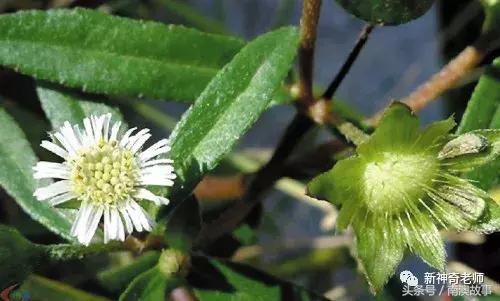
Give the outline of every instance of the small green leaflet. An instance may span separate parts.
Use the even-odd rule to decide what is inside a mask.
[[[33,194],[38,184],[33,177],[32,167],[36,164],[37,159],[23,133],[16,123],[4,110],[0,108],[0,149],[0,184],[8,194],[12,196],[25,212],[53,232],[70,241],[74,240],[70,233],[71,224],[68,218],[58,211],[50,206],[46,203],[36,200]]]
[[[163,99],[184,100],[190,101],[196,98],[215,74],[242,48],[245,42],[236,38],[205,33],[180,26],[166,25],[155,22],[148,22],[112,16],[94,10],[80,9],[61,9],[44,11],[25,11],[0,16],[0,64],[36,78],[57,83],[86,91],[113,95],[140,96]]]
[[[227,261],[203,257],[194,257],[192,260],[192,272],[188,277],[189,284],[193,287],[194,292],[199,301],[217,301],[221,300],[244,301],[263,301],[276,300],[299,301],[322,301],[326,299],[294,284],[277,279],[272,276],[246,265],[233,263]]]
[[[62,126],[66,120],[72,124],[82,124],[84,118],[93,115],[100,115],[108,113],[112,113],[112,122],[120,121],[123,123],[123,117],[118,109],[107,106],[101,103],[93,102],[89,101],[85,98],[60,89],[49,84],[39,84],[37,88],[37,92],[43,109],[53,128],[55,130]]]

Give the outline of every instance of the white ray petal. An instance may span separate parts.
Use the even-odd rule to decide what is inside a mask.
[[[169,204],[169,200],[163,197],[155,195],[150,191],[146,189],[142,188],[141,187],[138,191],[137,195],[136,193],[136,198],[148,200],[153,202],[157,205],[167,205]]]
[[[70,172],[55,170],[46,170],[42,171],[35,171],[35,172],[33,176],[35,179],[61,179],[66,180],[71,178]]]
[[[119,210],[125,223],[126,232],[129,234],[131,234],[132,233],[134,228],[131,220],[128,213],[127,212],[126,207],[120,207]]]
[[[142,223],[141,223],[139,213],[137,213],[135,209],[132,205],[133,201],[129,201],[125,208],[133,224],[136,231],[141,232],[143,231]]]
[[[111,209],[111,218],[113,226],[112,230],[113,235],[112,236],[114,240],[119,240],[121,236],[124,236],[120,233],[122,229],[123,231],[123,225],[120,219],[120,217],[117,210],[115,209]],[[120,229],[120,225],[122,226]]]
[[[150,159],[158,155],[159,154],[168,152],[170,149],[169,145],[168,147],[169,140],[167,139],[162,139],[157,142],[144,151],[139,155],[140,161],[145,162]]]
[[[110,133],[109,130],[111,118],[112,117],[111,113],[108,113],[104,115],[104,120],[103,131],[104,139],[107,141],[109,141],[109,137]]]
[[[132,128],[126,131],[122,138],[121,139],[120,143],[118,144],[123,147],[124,146],[125,146],[128,141],[128,140],[130,136],[133,132],[134,131],[138,128],[135,128],[137,127]]]
[[[117,236],[118,221],[113,213],[115,211],[111,210],[110,211],[110,239],[112,240],[116,240]]]
[[[84,124],[85,132],[88,146],[89,145],[95,143],[96,141],[93,130],[92,125],[90,118],[86,117],[83,122]]]
[[[139,219],[142,224],[142,227],[147,231],[151,231],[152,229],[153,221],[149,218],[147,214],[144,210],[139,204],[134,201],[133,200],[131,206],[133,207],[136,213],[136,215]]]
[[[150,166],[156,165],[173,164],[174,161],[171,159],[154,159],[156,160],[151,160],[141,164],[141,167],[144,168]]]
[[[141,130],[134,135],[130,137],[129,138],[127,142],[124,146],[125,148],[130,149],[134,145],[136,141],[145,135],[147,135],[149,131],[149,129],[147,128]]]
[[[114,123],[111,130],[111,134],[109,140],[112,141],[117,140],[118,133],[121,125],[121,121],[117,121],[119,122]]]
[[[88,228],[85,230],[87,230],[85,236],[82,236],[82,244],[87,245],[89,245],[97,229],[99,223],[102,217],[103,212],[103,208],[99,207],[95,209],[94,210],[94,214],[90,216],[89,221],[90,219],[90,224]]]
[[[64,135],[58,132],[54,134],[54,136],[62,145],[68,152],[71,157],[73,157],[75,154],[76,156],[76,151],[67,140],[64,136]]]
[[[150,175],[162,177],[163,176],[173,175],[174,169],[172,165],[153,165],[155,166],[151,166],[144,168],[141,169],[141,175],[146,176]]]
[[[163,178],[164,179],[160,178],[160,179],[153,177],[142,177],[140,181],[140,184],[144,185],[163,186],[173,186],[174,182],[172,180]]]
[[[71,182],[67,180],[61,180],[63,181],[58,181],[47,186],[39,188],[35,190],[34,195],[39,200],[46,200],[50,198],[66,192],[69,192],[71,189]]]
[[[104,211],[104,243],[107,243],[110,239],[110,212],[109,208],[106,208]]]
[[[135,154],[145,143],[151,136],[151,134],[148,134],[144,135],[135,142],[129,149]]]
[[[64,136],[66,140],[76,152],[82,147],[81,143],[78,139],[71,124],[67,121],[66,121],[60,131]]]
[[[82,219],[87,215],[87,211],[90,209],[90,205],[88,203],[84,202],[82,202],[79,209],[75,220],[74,221],[70,232],[72,236],[77,236],[77,230]]]
[[[42,147],[46,149],[64,159],[68,159],[67,158],[69,155],[69,153],[65,150],[59,146],[47,140],[43,140],[40,145]]]
[[[52,198],[48,200],[48,203],[52,206],[56,206],[63,203],[76,198],[77,196],[73,193],[71,192],[67,192]]]
[[[102,138],[103,134],[102,132],[104,120],[104,116],[98,116],[92,115],[91,117],[92,125],[94,130],[95,140],[97,142]]]

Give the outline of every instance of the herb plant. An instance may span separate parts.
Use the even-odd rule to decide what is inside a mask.
[[[495,60],[483,70],[462,118],[451,116],[422,127],[417,113],[474,72],[484,58],[497,47],[500,34],[500,1],[481,0],[486,17],[481,35],[423,85],[372,116],[361,116],[335,98],[335,93],[374,30],[407,23],[423,15],[434,4],[432,0],[337,1],[341,8],[366,22],[358,41],[335,78],[322,95],[313,90],[313,64],[321,0],[303,0],[300,24],[275,28],[248,41],[228,34],[223,27],[179,1],[161,1],[169,9],[189,19],[194,28],[114,15],[97,9],[71,8],[17,11],[0,15],[0,65],[12,74],[33,80],[37,101],[35,110],[6,100],[0,102],[0,185],[8,195],[2,198],[7,217],[14,209],[17,219],[4,218],[0,227],[0,288],[13,289],[11,296],[20,300],[27,291],[35,300],[304,300],[328,300],[324,295],[260,271],[251,265],[238,263],[255,239],[256,226],[261,219],[260,204],[271,188],[294,184],[295,197],[327,212],[325,219],[313,221],[328,229],[331,236],[344,239],[371,294],[385,294],[386,285],[407,252],[413,253],[434,269],[445,270],[447,262],[443,232],[492,233],[500,230],[500,208],[494,190],[500,178],[500,60]],[[257,159],[234,148],[265,111],[273,106],[294,106],[296,113],[270,157]],[[190,105],[178,122],[145,99],[186,102]],[[131,111],[170,133],[155,137],[149,129],[137,126],[137,119],[125,120]],[[327,128],[333,147],[325,148],[307,137],[316,128]],[[72,278],[67,270],[77,266],[82,270]],[[315,257],[307,259],[301,270],[313,264]]]

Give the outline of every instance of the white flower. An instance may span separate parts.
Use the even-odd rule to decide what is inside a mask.
[[[150,136],[148,128],[134,133],[136,128],[129,129],[120,139],[119,134],[121,123],[110,124],[111,114],[101,115],[83,119],[84,130],[66,121],[60,129],[53,136],[53,142],[45,140],[40,145],[65,160],[61,163],[39,161],[34,168],[34,179],[59,179],[46,187],[36,189],[34,197],[53,206],[75,199],[81,201],[80,208],[71,230],[71,235],[77,237],[78,241],[85,245],[89,244],[102,218],[104,219],[104,240],[124,240],[126,235],[132,233],[134,228],[138,231],[151,231],[153,224],[152,220],[136,200],[149,200],[157,205],[167,205],[169,200],[155,194],[143,187],[148,185],[161,186],[172,186],[175,175],[171,160],[157,157],[169,151],[168,139],[161,140],[144,150],[141,149]]]

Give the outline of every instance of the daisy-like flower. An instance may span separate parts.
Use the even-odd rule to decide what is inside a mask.
[[[419,129],[418,120],[405,105],[397,103],[389,108],[374,133],[364,142],[358,145],[355,156],[337,162],[333,169],[315,178],[308,186],[309,194],[319,199],[327,200],[341,207],[337,221],[337,228],[344,229],[351,225],[355,232],[357,257],[371,287],[376,291],[384,285],[401,260],[407,248],[435,268],[444,270],[445,258],[445,248],[438,229],[464,230],[473,228],[475,222],[483,216],[487,206],[498,206],[488,197],[487,193],[460,177],[460,173],[499,157],[499,132],[494,130],[483,130],[466,134],[457,138],[451,137],[448,133],[455,125],[452,118],[434,123],[423,130]]]
[[[61,163],[39,161],[34,168],[34,179],[52,179],[57,180],[46,187],[38,188],[33,195],[38,199],[53,206],[75,199],[82,202],[71,230],[71,235],[75,236],[81,244],[88,245],[95,233],[101,220],[104,219],[104,241],[115,240],[124,240],[126,235],[135,231],[152,231],[153,221],[138,203],[139,200],[148,200],[158,205],[168,205],[169,199],[151,193],[145,186],[172,186],[176,177],[172,164],[173,160],[157,157],[170,151],[168,139],[164,139],[143,150],[143,146],[151,136],[148,128],[135,132],[136,128],[129,129],[121,137],[120,132],[121,122],[111,123],[111,113],[99,116],[91,116],[83,120],[84,129],[66,122],[53,136],[53,141],[42,140],[41,146],[65,160]]]

